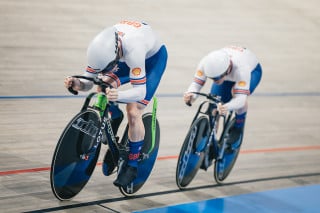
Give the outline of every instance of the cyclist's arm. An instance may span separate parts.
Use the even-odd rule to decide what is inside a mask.
[[[245,106],[248,95],[250,95],[250,89],[249,91],[250,81],[250,74],[241,75],[239,79],[235,84],[234,88],[233,89],[233,97],[230,102],[226,103],[225,105],[228,109],[229,110],[236,110],[240,109]]]
[[[133,88],[123,91],[119,91],[118,94],[118,101],[126,103],[138,101],[143,100],[145,98],[146,92],[145,86],[134,86]]]
[[[207,77],[205,75],[203,71],[203,62],[201,61],[198,66],[197,69],[197,71],[195,72],[193,80],[187,90],[186,94],[189,94],[191,92],[200,92],[200,91],[204,85],[206,81]],[[192,93],[192,97],[191,102],[195,100],[198,96],[199,95],[193,94]]]
[[[129,76],[131,85],[132,85],[132,88],[127,90],[121,91],[118,92],[118,101],[127,103],[132,102],[140,101],[144,99],[146,95],[146,82],[145,59],[146,51],[144,47],[144,44],[142,42],[139,46],[137,42],[135,43],[136,47],[131,49],[126,53],[125,60],[126,64],[130,67],[130,72]]]
[[[93,86],[93,82],[89,81],[90,80],[75,78],[77,77],[67,76],[64,83],[66,88],[72,87],[73,90],[78,91],[86,91],[90,90]],[[91,77],[96,77],[97,74],[86,71],[82,76]]]
[[[226,106],[228,110],[237,110],[245,106],[247,98],[247,95],[245,94],[235,94],[233,98],[228,103],[224,104],[225,108]]]

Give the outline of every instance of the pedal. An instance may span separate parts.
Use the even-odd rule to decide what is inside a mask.
[[[207,146],[205,152],[204,150],[204,155],[205,155],[202,163],[200,167],[200,169],[202,169],[206,171],[207,171],[207,169],[212,165],[213,157],[214,159],[214,154],[213,145],[211,144]]]
[[[140,153],[139,157],[138,162],[140,162],[149,158],[150,157],[148,153],[146,153],[140,152]]]
[[[103,174],[106,176],[108,176],[112,174],[113,173],[114,173],[116,166],[113,160],[111,151],[108,149],[104,157],[102,168]]]
[[[212,164],[212,159],[210,159],[209,153],[207,150],[205,153],[205,156],[200,167],[200,169],[202,169],[206,171],[207,171],[207,170]]]
[[[127,162],[127,160],[122,157],[120,157],[118,162],[118,166],[117,171],[118,175],[121,173],[126,166]]]
[[[206,171],[207,171],[207,170],[212,164],[212,160],[209,160],[208,157],[205,157],[200,167],[200,169],[202,169]]]
[[[211,144],[209,147],[209,154],[208,152],[209,157],[209,161],[211,161],[217,157],[216,154],[215,149],[214,151],[214,146]]]

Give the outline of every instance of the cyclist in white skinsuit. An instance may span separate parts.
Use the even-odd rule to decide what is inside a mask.
[[[211,52],[202,59],[199,64],[193,80],[188,89],[184,95],[184,100],[186,104],[193,102],[198,96],[190,92],[199,92],[208,78],[213,80],[211,91],[211,94],[215,94],[221,96],[224,104],[218,106],[218,111],[224,115],[229,110],[235,110],[236,114],[236,123],[231,132],[231,136],[229,142],[232,143],[237,142],[244,129],[244,127],[248,105],[247,99],[249,95],[253,93],[255,89],[258,85],[261,79],[262,73],[261,67],[256,57],[249,49],[235,46],[230,46]]]
[[[128,132],[129,144],[129,155],[127,164],[114,182],[115,186],[127,186],[137,175],[137,167],[140,152],[143,142],[145,131],[142,119],[143,110],[152,98],[159,84],[166,67],[167,59],[167,53],[165,45],[160,42],[150,26],[142,22],[124,20],[109,28],[107,28],[97,35],[90,44],[87,51],[88,65],[83,76],[93,77],[98,76],[114,87],[111,89],[107,88],[106,93],[109,100],[115,102],[117,101],[127,103],[126,109],[127,113],[129,128]],[[75,90],[87,91],[92,88],[93,83],[89,81],[68,76],[65,80],[65,85],[67,88],[71,87]],[[121,120],[115,123],[120,123],[122,119],[122,113],[116,104],[111,106],[112,121]],[[121,91],[117,90],[120,86],[130,82],[132,88]]]

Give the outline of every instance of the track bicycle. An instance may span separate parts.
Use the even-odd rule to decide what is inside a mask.
[[[56,198],[63,201],[72,199],[75,196],[82,190],[89,180],[96,166],[102,144],[108,144],[108,149],[104,158],[103,171],[104,175],[108,176],[120,172],[128,157],[128,123],[126,126],[121,140],[113,133],[110,115],[109,114],[109,108],[113,103],[108,101],[107,97],[102,93],[91,92],[86,98],[80,112],[73,117],[62,133],[59,139],[54,152],[51,165],[50,176],[51,188]],[[119,187],[120,192],[126,196],[130,196],[136,193],[144,184],[148,178],[151,172],[157,157],[159,147],[160,135],[160,130],[159,123],[156,117],[157,105],[157,98],[153,96],[153,104],[152,113],[148,112],[143,115],[143,121],[145,128],[145,133],[144,144],[141,150],[138,162],[138,173],[136,178],[129,184],[125,187]],[[101,87],[104,92],[108,85],[98,78],[91,78],[83,76],[72,76],[88,80]],[[70,87],[69,91],[76,95],[79,94]]]
[[[176,183],[179,189],[183,189],[188,186],[195,176],[200,168],[206,171],[211,165],[214,160],[214,164],[213,175],[216,182],[221,185],[230,173],[237,159],[243,139],[243,131],[241,134],[239,139],[233,142],[229,141],[230,132],[235,123],[235,112],[231,111],[224,115],[220,115],[217,109],[217,105],[222,102],[220,96],[209,94],[193,92],[195,94],[206,97],[206,99],[199,106],[181,148],[176,168]]]

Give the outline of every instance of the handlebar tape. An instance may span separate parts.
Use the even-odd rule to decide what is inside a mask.
[[[76,95],[78,95],[78,91],[75,91],[72,87],[72,86],[68,88],[68,91],[73,94]]]

